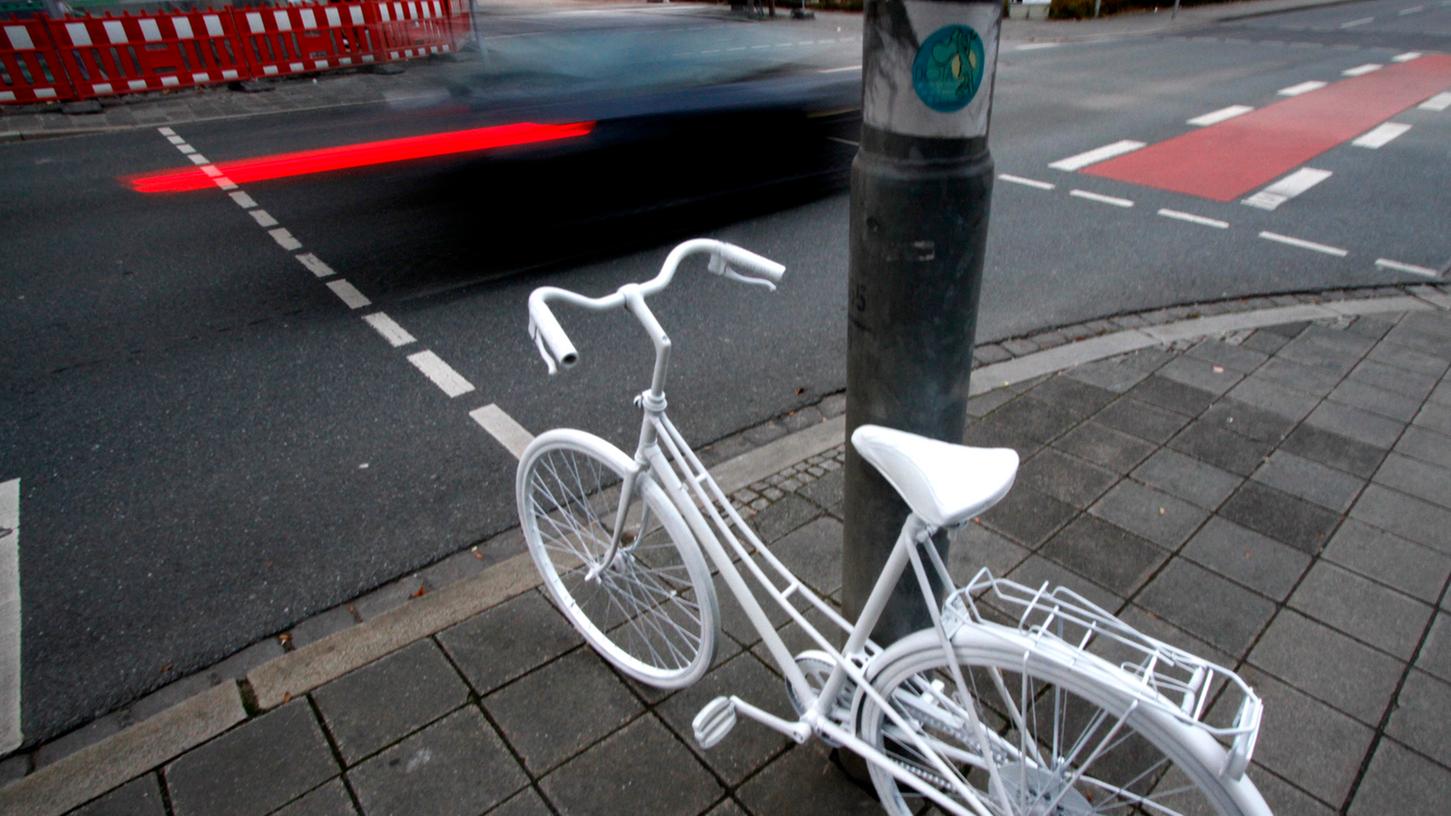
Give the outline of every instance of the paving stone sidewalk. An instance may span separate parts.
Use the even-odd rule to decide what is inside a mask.
[[[1451,784],[1451,733],[1444,727],[1451,702],[1451,388],[1451,298],[1433,307],[1278,325],[1150,347],[987,391],[971,400],[967,443],[1017,448],[1023,462],[1014,491],[954,542],[950,567],[965,578],[982,565],[1023,583],[1064,583],[1153,635],[1238,669],[1266,700],[1266,717],[1251,774],[1277,815],[1442,814]],[[69,812],[134,816],[596,814],[831,814],[879,812],[879,806],[818,743],[797,746],[746,719],[713,751],[696,747],[689,722],[705,701],[727,691],[785,715],[784,687],[737,606],[722,593],[724,634],[712,671],[695,687],[668,694],[625,680],[591,652],[536,587],[529,589],[277,705],[254,694],[233,727]],[[839,596],[843,448],[829,445],[732,494],[775,553],[823,596]],[[839,396],[802,421],[839,421]],[[802,648],[800,632],[785,626],[787,645]]]

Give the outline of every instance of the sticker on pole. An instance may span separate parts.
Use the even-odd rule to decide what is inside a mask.
[[[913,87],[919,99],[930,108],[938,112],[949,113],[961,110],[971,102],[981,85],[986,61],[982,39],[975,30],[965,25],[953,24],[938,29],[923,41],[917,52],[912,69]]]

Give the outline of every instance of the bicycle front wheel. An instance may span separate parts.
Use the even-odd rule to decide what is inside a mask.
[[[1209,735],[1141,701],[1121,687],[1083,674],[1067,662],[1033,655],[1034,645],[1015,631],[988,626],[963,628],[954,639],[956,660],[970,698],[963,700],[934,631],[920,632],[882,655],[885,662],[872,685],[992,814],[1006,816],[1087,816],[1091,814],[1218,814],[1222,816],[1271,816],[1267,807],[1248,777],[1231,780],[1220,775],[1226,751]],[[967,800],[869,697],[862,699],[858,722],[860,737],[907,772],[940,790],[970,813]],[[922,812],[926,797],[873,763],[870,775],[888,813],[901,815]],[[967,712],[972,705],[990,733],[985,752]],[[988,765],[995,766],[1002,787],[993,788]]]
[[[632,458],[601,438],[581,431],[560,429],[544,433],[531,443],[520,460],[516,485],[520,519],[527,547],[553,600],[593,648],[625,674],[656,687],[681,688],[701,677],[713,658],[717,632],[718,611],[709,570],[685,521],[657,484],[647,476],[637,477],[617,547],[611,548],[612,532],[619,516],[621,483],[638,469]]]

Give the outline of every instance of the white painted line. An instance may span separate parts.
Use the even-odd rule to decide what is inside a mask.
[[[1417,13],[1424,11],[1425,6],[1421,5],[1414,6],[1405,8],[1397,12],[1398,16],[1404,16]]]
[[[415,338],[383,312],[370,313],[362,318],[377,331],[391,346],[395,348],[415,342]]]
[[[1264,239],[1284,244],[1340,257],[1344,257],[1349,253],[1343,249],[1266,231],[1262,231],[1258,235]]]
[[[221,189],[225,191],[230,191],[238,189],[237,185],[225,176],[220,176],[215,178],[214,179],[214,183]]]
[[[1134,202],[1130,200],[1103,195],[1077,189],[1072,189],[1069,194],[1072,196],[1120,207],[1128,208],[1134,206]]]
[[[199,166],[206,164],[211,164],[209,160],[201,154],[197,153],[191,153],[188,157],[194,164]]]
[[[328,288],[334,292],[349,308],[354,310],[371,305],[371,301],[345,279],[338,279],[327,283]]]
[[[448,365],[432,351],[422,351],[409,356],[407,359],[445,393],[450,398],[456,397],[474,390],[474,386]]]
[[[1052,168],[1071,172],[1101,161],[1142,148],[1146,143],[1130,140],[1122,140],[1117,142],[1060,160],[1049,165]]]
[[[221,177],[222,175],[221,171],[214,165],[210,164],[206,164],[200,168],[205,175],[214,178]]]
[[[1230,226],[1228,222],[1184,212],[1168,209],[1159,209],[1158,214],[1162,216],[1191,223],[1222,229],[1226,229]]]
[[[189,155],[197,153],[196,149],[183,141],[176,145],[178,150],[185,155]],[[181,137],[171,137],[179,139]]]
[[[236,191],[229,194],[234,202],[244,209],[250,209],[257,206],[256,202],[246,192]]]
[[[1047,49],[1058,47],[1062,43],[1052,42],[1045,43],[1030,43],[1017,46],[1014,50],[1019,51],[1023,51]]]
[[[1208,126],[1239,116],[1254,110],[1252,106],[1233,105],[1222,109],[1187,120],[1187,124],[1201,126]]]
[[[292,251],[302,248],[302,243],[295,238],[291,234],[286,228],[278,228],[270,230],[268,234],[285,250]]]
[[[858,147],[860,143],[843,138],[828,135],[827,140],[854,147]]]
[[[1420,52],[1406,52],[1392,58],[1392,62],[1403,63],[1408,62],[1420,58],[1423,54]]]
[[[1308,81],[1279,90],[1277,95],[1292,96],[1296,96],[1325,87],[1327,83],[1322,81]]]
[[[1354,77],[1361,76],[1379,70],[1384,67],[1382,64],[1368,63],[1341,72],[1343,76]]]
[[[1378,267],[1407,273],[1428,278],[1439,279],[1442,275],[1435,270],[1425,267],[1407,264],[1387,259],[1381,258],[1376,260],[1375,265]]]
[[[171,135],[166,137],[170,143],[179,147],[186,144],[184,138],[176,135]]]
[[[158,131],[161,135],[170,137],[176,135],[174,130],[169,127],[159,127]]]
[[[1368,17],[1364,18],[1361,18],[1340,24],[1340,28],[1345,29],[1367,24],[1374,21],[1375,17]]]
[[[20,479],[13,479],[0,484],[0,754],[10,753],[22,743],[21,719],[21,607],[19,571],[19,489]]]
[[[1451,92],[1446,92],[1435,95],[1418,106],[1419,109],[1435,111],[1444,111],[1451,107]]]
[[[335,274],[334,270],[324,262],[312,253],[303,253],[295,256],[298,261],[318,278],[322,278],[331,276]]]
[[[250,210],[249,213],[260,226],[265,228],[277,226],[278,221],[266,211],[261,209]]]
[[[1352,145],[1374,149],[1378,149],[1396,138],[1411,129],[1411,125],[1388,122],[1377,127],[1352,141]]]
[[[469,416],[497,441],[517,458],[521,458],[525,449],[534,438],[531,434],[495,404],[490,404],[470,412]]]
[[[856,71],[861,70],[861,65],[857,65],[845,66],[836,68],[826,69],[821,69],[818,73],[828,74],[832,73]]]
[[[1332,175],[1330,171],[1324,171],[1311,168],[1301,168],[1241,202],[1247,205],[1267,210],[1273,210],[1287,201],[1299,195]]]
[[[1051,183],[1036,180],[1008,174],[998,174],[998,179],[1011,183],[1017,184],[1043,190],[1051,190],[1055,189],[1055,185]]]

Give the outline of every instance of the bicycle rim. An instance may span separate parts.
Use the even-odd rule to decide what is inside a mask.
[[[958,633],[955,653],[969,694],[979,702],[976,713],[991,733],[985,755],[934,634],[885,663],[872,684],[941,756],[949,757],[951,770],[972,789],[989,813],[1016,816],[1088,816],[1094,814],[1266,816],[1270,813],[1249,779],[1228,780],[1217,775],[1225,754],[1213,738],[1151,707],[1134,704],[1130,693],[1086,676],[1055,660],[1024,660],[1033,647],[1010,630],[1006,635],[973,629]],[[869,698],[864,698],[858,722],[864,740],[971,811],[938,770]],[[925,808],[926,797],[873,765],[872,779],[888,813],[919,813]],[[1001,798],[991,784],[987,763],[994,763],[1001,781]]]
[[[608,554],[618,506],[619,483],[633,468],[633,461],[609,443],[575,430],[541,435],[521,459],[518,481],[520,517],[528,548],[555,603],[598,652],[625,673],[645,683],[670,688],[686,686],[703,674],[714,654],[717,610],[708,570],[682,518],[653,480],[638,480],[618,549],[606,567],[600,568]]]

